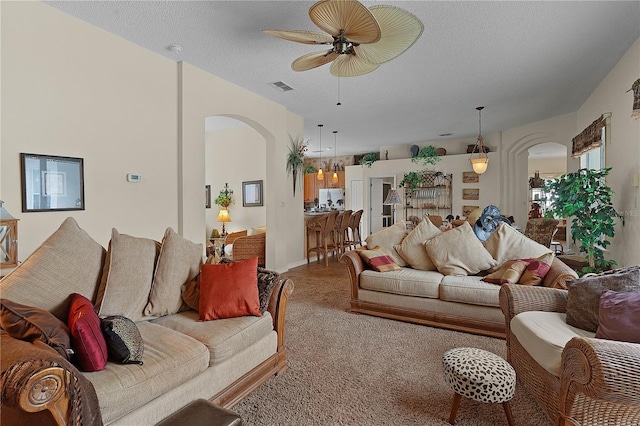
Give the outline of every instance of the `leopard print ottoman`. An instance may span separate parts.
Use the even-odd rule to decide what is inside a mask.
[[[452,410],[449,422],[453,425],[462,396],[486,403],[502,403],[505,410],[509,424],[513,426],[513,419],[508,401],[514,396],[516,383],[516,373],[510,364],[496,354],[478,348],[456,348],[446,352],[443,356],[444,379],[455,393]]]

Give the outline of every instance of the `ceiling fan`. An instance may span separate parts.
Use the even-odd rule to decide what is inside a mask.
[[[412,46],[422,33],[424,28],[422,22],[414,15],[402,9],[388,5],[377,5],[369,8],[354,0],[320,0],[309,9],[309,16],[313,23],[328,34],[302,30],[278,30],[264,29],[264,33],[287,40],[305,44],[331,45],[330,49],[301,56],[292,63],[292,69],[296,71],[306,71],[331,62],[330,73],[339,77],[359,76],[375,70],[383,63],[395,58]]]

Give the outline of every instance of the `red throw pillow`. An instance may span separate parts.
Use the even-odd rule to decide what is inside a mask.
[[[242,261],[223,264],[205,264],[201,265],[200,285],[199,316],[200,321],[204,321],[245,316],[250,315],[261,316],[257,280],[257,273],[258,257]]]
[[[598,313],[599,323],[595,337],[604,339],[636,343],[640,343],[640,328],[637,327],[640,322],[640,293],[636,292],[621,293],[610,290],[606,290],[600,296]]]
[[[68,325],[71,335],[71,343],[75,353],[75,361],[79,368],[87,372],[103,370],[107,364],[108,356],[107,345],[101,330],[101,323],[90,300],[78,293],[75,293],[70,296],[71,300],[68,318]]]

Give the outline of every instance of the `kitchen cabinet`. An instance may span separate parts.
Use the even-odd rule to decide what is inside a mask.
[[[332,188],[345,188],[345,171],[337,171],[338,179],[336,183],[332,182],[333,172],[330,172],[323,172],[324,177],[321,181],[317,179],[317,173],[308,173],[304,174],[304,201],[313,202],[314,199],[319,197],[319,189]]]

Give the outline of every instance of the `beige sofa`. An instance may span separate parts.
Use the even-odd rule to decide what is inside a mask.
[[[63,360],[53,362],[58,368],[49,369],[47,375],[32,366],[33,357],[42,357],[42,346],[11,338],[2,330],[3,354],[13,354],[13,359],[2,358],[3,392],[15,383],[24,384],[24,396],[8,398],[3,394],[2,424],[52,424],[52,417],[59,424],[145,425],[155,424],[195,399],[206,398],[228,409],[272,376],[286,370],[284,336],[286,304],[293,290],[293,282],[273,273],[270,284],[260,289],[262,316],[248,316],[198,322],[198,312],[188,308],[181,300],[180,287],[172,289],[171,297],[157,297],[162,291],[158,284],[161,280],[185,283],[197,275],[202,258],[202,246],[184,240],[168,228],[161,243],[120,234],[114,229],[108,253],[72,220],[68,219],[27,260],[0,282],[2,298],[49,311],[65,323],[69,295],[78,292],[94,302],[100,316],[120,314],[134,320],[144,342],[143,365],[109,362],[103,371],[81,372]],[[78,420],[79,413],[92,414],[96,411],[78,405],[91,404],[92,395],[96,395],[100,415],[94,423]],[[70,396],[76,386],[75,396],[83,392],[84,399]],[[119,277],[126,287],[117,289]],[[154,263],[150,271],[145,256]],[[47,394],[42,392],[43,386],[49,386]],[[35,405],[34,397],[41,402]]]
[[[367,238],[367,247],[380,247],[401,267],[397,270],[378,272],[365,263],[358,251],[351,251],[344,254],[339,260],[348,267],[351,283],[351,312],[365,314],[496,337],[505,338],[505,318],[500,308],[499,297],[500,285],[481,281],[485,271],[470,275],[462,274],[460,267],[451,267],[445,263],[460,264],[459,260],[447,253],[448,249],[433,244],[431,248],[433,257],[441,257],[439,270],[424,257],[426,242],[442,233],[424,221],[407,235],[403,224],[394,225],[395,229],[388,229]],[[449,247],[458,243],[463,250],[469,246],[470,263],[480,256],[480,249],[490,253],[487,265],[493,270],[509,259],[524,258],[537,258],[552,251],[530,240],[506,224],[501,224],[489,240],[478,248],[479,240],[468,235],[473,232],[467,223],[447,232],[445,244]],[[549,271],[541,282],[541,286],[564,288],[566,281],[577,277],[576,272],[554,257]],[[422,269],[412,267],[406,262],[407,258]],[[413,240],[413,249],[408,248],[409,240]],[[401,251],[404,243],[405,251]],[[415,255],[411,256],[411,249]]]

